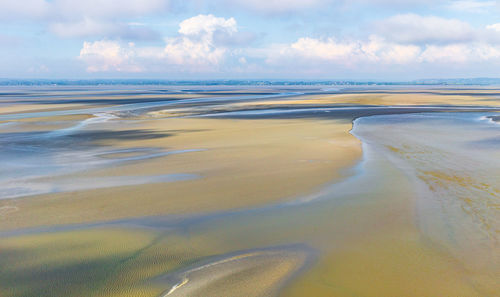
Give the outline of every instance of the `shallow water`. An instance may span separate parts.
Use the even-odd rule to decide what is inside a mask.
[[[216,296],[226,288],[233,288],[232,295],[251,296],[266,296],[280,294],[284,296],[451,296],[495,296],[500,290],[497,280],[500,275],[499,243],[500,221],[500,125],[488,120],[494,114],[481,107],[481,112],[446,112],[474,108],[421,107],[414,110],[421,113],[362,116],[355,120],[351,134],[360,139],[363,147],[363,158],[357,166],[346,173],[347,177],[306,196],[298,196],[283,202],[258,207],[206,213],[122,219],[118,221],[12,230],[0,233],[1,238],[26,240],[29,253],[41,253],[36,236],[60,236],[71,238],[67,246],[63,244],[53,249],[66,253],[79,248],[94,248],[100,256],[101,246],[109,240],[121,242],[116,236],[94,237],[103,230],[112,234],[125,232],[136,248],[109,272],[119,277],[132,274],[139,279],[135,285],[141,290],[154,292],[143,296]],[[198,150],[166,150],[144,147],[121,149],[94,143],[99,138],[156,137],[148,131],[126,130],[125,135],[113,133],[121,118],[111,112],[135,112],[139,109],[164,105],[157,103],[97,110],[97,117],[75,122],[66,127],[48,132],[25,131],[4,133],[0,143],[0,197],[9,198],[46,193],[176,181],[200,177],[178,173],[167,175],[104,177],[95,182],[87,178],[51,180],[72,173],[124,163]],[[252,115],[276,117],[285,115],[325,113],[334,118],[339,109],[398,113],[399,107],[333,107],[308,109],[270,109],[255,111],[222,112],[214,115],[233,117]],[[43,267],[54,267],[54,276],[64,280],[63,269],[74,269],[71,265],[61,268],[61,262],[49,262]],[[78,257],[86,265],[107,268],[107,259]],[[89,231],[88,240],[81,242],[71,232]],[[16,210],[13,206],[0,207],[0,217]],[[19,280],[9,279],[14,283],[30,285],[21,274]],[[146,266],[140,274],[133,270],[134,265]],[[160,262],[161,258],[168,264],[152,270]],[[110,259],[116,261],[121,255],[111,254]],[[11,254],[17,258],[23,253],[15,251]],[[33,297],[37,290],[26,289]],[[128,245],[119,243],[118,251]]]
[[[423,233],[442,244],[471,268],[492,270],[498,272],[500,265],[500,148],[500,126],[484,119],[489,114],[479,113],[441,113],[437,114],[421,114],[390,116],[376,116],[357,120],[356,124],[355,135],[381,153],[401,170],[412,182],[418,193],[417,204],[417,223]]]

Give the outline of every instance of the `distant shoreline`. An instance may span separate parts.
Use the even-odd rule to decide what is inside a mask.
[[[222,79],[218,80],[178,80],[156,79],[16,79],[0,78],[0,86],[84,86],[117,85],[137,85],[144,86],[148,85],[165,86],[500,86],[500,78],[436,79],[424,79],[408,81],[391,81],[369,80],[287,80],[271,79],[227,80]]]

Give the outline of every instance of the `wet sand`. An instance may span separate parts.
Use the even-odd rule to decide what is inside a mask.
[[[351,127],[350,123],[332,121],[288,120],[266,121],[198,119],[166,119],[168,120],[142,121],[138,124],[143,129],[169,135],[164,137],[134,140],[126,136],[120,141],[104,139],[95,142],[100,145],[113,147],[117,150],[138,147],[147,147],[169,152],[184,150],[188,152],[134,161],[107,167],[50,178],[47,182],[60,183],[67,181],[142,176],[146,179],[157,175],[189,174],[199,176],[195,179],[172,183],[146,183],[142,185],[113,187],[82,191],[73,191],[37,196],[16,200],[0,200],[0,205],[16,206],[18,211],[2,218],[1,229],[110,220],[149,215],[197,213],[256,206],[295,198],[312,192],[335,178],[348,175],[347,169],[355,165],[361,154],[360,142],[348,132]],[[39,178],[35,181],[40,183],[45,180]],[[160,130],[166,126],[169,130]]]
[[[498,284],[498,189],[496,165],[498,126],[482,118],[494,117],[493,90],[432,90],[358,90],[336,94],[322,94],[320,90],[294,90],[294,95],[280,95],[278,90],[232,90],[196,92],[218,98],[181,102],[166,106],[154,101],[154,107],[139,111],[121,106],[114,112],[46,116],[27,120],[23,116],[4,128],[3,154],[38,166],[36,160],[20,148],[43,148],[46,169],[35,167],[37,176],[13,176],[21,188],[48,192],[0,200],[0,252],[7,256],[0,259],[0,289],[8,296],[336,296],[494,296],[500,291]],[[189,174],[193,179],[165,181],[157,177]],[[264,97],[238,101],[231,97],[248,95]],[[358,108],[340,111],[334,109],[347,104]],[[405,109],[394,109],[392,105],[404,105]],[[248,118],[247,111],[259,117]],[[231,98],[218,99],[223,93]],[[38,136],[50,137],[50,143]],[[13,173],[4,171],[2,178]]]

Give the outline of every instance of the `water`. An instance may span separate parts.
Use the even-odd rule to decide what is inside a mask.
[[[425,114],[373,116],[356,120],[355,135],[383,155],[396,166],[411,180],[418,194],[416,203],[417,213],[417,224],[423,233],[442,245],[466,263],[467,267],[496,270],[500,263],[500,126],[484,119],[494,114],[476,113],[423,113]]]
[[[300,257],[309,265],[290,286],[288,293],[307,292],[313,296],[325,288],[346,289],[336,295],[364,295],[365,289],[380,296],[404,296],[386,293],[402,284],[404,290],[423,288],[434,290],[448,285],[452,288],[470,287],[479,296],[495,290],[495,281],[499,275],[500,191],[500,126],[487,118],[494,115],[481,108],[481,112],[444,112],[462,108],[422,107],[418,111],[441,111],[424,113],[365,116],[355,119],[351,133],[362,141],[364,159],[350,171],[351,176],[322,188],[312,194],[265,206],[213,212],[124,219],[117,221],[15,230],[0,234],[4,236],[108,227],[157,232],[156,242],[173,240],[185,244],[181,249],[206,249],[217,255],[200,261],[199,255],[192,255],[186,260],[190,264],[173,271],[163,270],[152,278],[165,294],[185,295],[217,275],[226,275],[243,264],[254,268],[253,256],[257,255],[258,267],[268,269],[269,261],[279,263]],[[147,147],[119,148],[96,144],[94,140],[102,138],[155,137],[128,130],[123,134],[116,134],[116,127],[127,120],[120,113],[142,113],[144,109],[163,107],[171,102],[153,102],[90,109],[11,115],[6,115],[3,119],[20,119],[28,117],[94,113],[93,118],[73,122],[70,126],[47,132],[27,131],[3,133],[0,143],[0,198],[11,198],[63,191],[72,191],[128,185],[182,181],[201,177],[182,173],[148,176],[102,177],[98,179],[74,178],[64,179],[69,174],[131,162],[200,150],[169,150]],[[333,107],[309,109],[273,109],[222,113],[228,116],[260,115],[273,117],[285,114],[319,112],[331,114],[335,111],[377,110],[377,107]],[[0,207],[0,216],[19,210],[14,206]],[[204,103],[206,99],[188,99],[187,103]],[[398,112],[399,107],[388,107],[383,112]],[[289,273],[280,280],[289,280]],[[172,243],[164,251],[166,256]],[[12,128],[2,124],[1,129]],[[232,100],[240,97],[223,97]],[[370,283],[376,274],[376,282]]]

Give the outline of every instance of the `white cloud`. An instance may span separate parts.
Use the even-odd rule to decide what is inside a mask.
[[[267,56],[267,62],[274,67],[285,67],[289,65],[300,66],[301,70],[315,68],[324,69],[365,69],[369,68],[374,70],[380,67],[385,68],[399,65],[414,66],[419,64],[428,63],[439,65],[466,65],[476,63],[500,63],[500,45],[496,45],[480,42],[456,44],[415,45],[388,41],[379,36],[374,35],[365,40],[337,40],[333,38],[322,39],[308,38],[300,38],[296,42],[286,45],[281,45],[279,49],[271,48],[266,52]]]
[[[224,0],[225,4],[231,6],[237,6],[252,10],[260,13],[269,14],[277,14],[286,13],[299,12],[305,9],[316,8],[320,7],[323,5],[331,5],[336,1],[328,0],[306,0],[308,1],[300,0],[251,0],[253,1],[245,0]]]
[[[180,23],[179,36],[167,38],[165,47],[148,47],[138,48],[133,44],[125,45],[116,41],[107,41],[85,42],[80,54],[79,58],[88,64],[87,70],[91,72],[115,70],[124,72],[140,71],[145,67],[155,66],[178,67],[184,70],[214,71],[225,60],[229,48],[217,43],[214,37],[217,34],[232,36],[237,32],[237,24],[234,18],[221,18],[210,15],[200,15],[187,19]]]
[[[139,72],[143,69],[135,63],[134,59],[136,56],[135,44],[131,43],[124,45],[114,41],[101,40],[103,41],[88,42],[84,42],[83,47],[80,52],[79,58],[83,60],[87,63],[87,71],[90,72],[114,71],[123,72]]]
[[[447,0],[217,0],[213,0],[227,7],[230,7],[247,10],[261,14],[268,15],[284,15],[299,14],[308,11],[330,10],[332,8],[343,10],[347,8],[358,7],[359,5],[386,9],[392,10],[420,6],[427,6],[431,4],[435,4],[440,2],[444,2]],[[202,0],[198,0],[198,2],[203,2]]]
[[[462,63],[460,64],[489,61],[498,61],[500,58],[500,47],[496,47],[488,44],[459,44],[455,45],[436,46],[434,45],[427,47],[418,60],[420,62],[428,62],[445,64],[448,63]]]
[[[199,15],[194,17],[187,19],[181,22],[179,26],[180,28],[178,32],[183,35],[190,36],[201,35],[207,38],[213,38],[214,32],[220,31],[225,33],[230,34],[237,32],[237,26],[236,22],[234,18],[225,19],[220,17],[216,17],[212,15]]]
[[[231,36],[237,32],[237,25],[234,18],[225,19],[211,15],[199,15],[185,20],[180,23],[179,36],[174,38],[167,39],[167,44],[164,50],[163,57],[171,63],[179,65],[195,65],[199,66],[204,65],[208,65],[217,66],[223,59],[227,51],[227,48],[216,43],[214,38],[215,34],[219,34]]]
[[[467,0],[462,0],[458,1],[453,1],[449,3],[448,7],[453,10],[472,13],[482,13],[486,12],[490,9],[495,7],[497,5],[496,1],[487,1]]]
[[[376,63],[397,64],[406,63],[415,59],[418,55],[420,51],[419,47],[412,45],[404,45],[392,43],[375,36],[371,36],[368,40],[352,40],[338,41],[333,38],[324,39],[306,38],[301,38],[296,42],[282,47],[281,51],[271,51],[267,61],[273,64],[277,64],[285,63],[285,60],[303,61],[307,63],[311,62],[315,62],[319,63],[326,62],[340,65],[349,66],[361,63]]]
[[[84,20],[72,22],[55,22],[49,25],[50,31],[60,37],[67,38],[97,36],[112,36],[116,38],[139,40],[156,40],[160,38],[158,33],[144,26],[133,24],[134,23],[128,24],[116,22],[105,22],[88,18],[82,19]]]
[[[211,15],[198,15],[180,22],[177,35],[165,39],[165,45],[146,47],[114,40],[103,39],[92,42],[85,42],[79,56],[80,60],[86,63],[88,72],[137,72],[142,71],[152,73],[203,73],[230,72],[245,73],[245,69],[257,69],[263,73],[267,71],[274,73],[288,73],[292,68],[298,73],[330,73],[334,71],[365,71],[375,73],[379,70],[389,72],[393,69],[413,69],[421,66],[430,69],[466,68],[472,65],[500,65],[500,42],[495,42],[500,26],[496,24],[477,29],[464,22],[436,17],[409,14],[395,16],[378,23],[375,29],[380,34],[373,34],[365,38],[322,38],[302,37],[291,43],[265,45],[260,48],[248,48],[247,44],[239,44],[231,41],[238,40],[239,29],[235,19],[218,17]],[[388,32],[390,27],[395,33]]]
[[[77,0],[55,0],[51,1],[47,1],[54,11],[53,13],[67,19],[80,19],[81,17],[100,18],[107,18],[141,17],[147,14],[155,14],[168,10],[169,4],[169,0],[87,0],[83,1]]]
[[[238,27],[235,18],[223,18],[210,15],[199,15],[182,21],[179,25],[178,35],[165,39],[165,46],[139,47],[132,43],[104,40],[84,43],[79,58],[87,64],[87,70],[91,72],[109,71],[128,72],[146,71],[153,72],[186,72],[207,73],[230,69],[224,67],[231,66],[237,71],[242,71],[243,67],[256,67],[255,61],[261,61],[261,66],[268,65],[274,72],[294,66],[303,71],[310,69],[322,70],[331,69],[374,69],[401,66],[414,66],[420,64],[453,65],[472,63],[493,62],[500,63],[500,45],[487,42],[476,34],[472,40],[450,42],[421,43],[422,38],[418,38],[411,43],[406,39],[400,41],[373,34],[365,39],[314,38],[304,37],[288,44],[276,44],[254,49],[244,47],[236,48],[229,47],[226,42],[220,42],[217,36],[226,36],[220,40],[237,39]],[[435,38],[449,29],[445,29],[431,38],[425,34],[427,39]],[[496,26],[492,25],[490,31],[497,35]],[[249,58],[253,63],[248,63]]]
[[[377,22],[372,24],[373,32],[382,37],[393,42],[404,44],[427,45],[443,45],[480,43],[493,44],[500,44],[500,24],[494,24],[479,28],[473,27],[468,23],[457,19],[449,19],[433,16],[422,16],[414,14],[399,14]]]
[[[433,64],[437,65],[459,67],[468,67],[472,65],[500,64],[500,24],[493,24],[483,28],[474,28],[467,23],[456,19],[448,19],[432,16],[422,16],[414,14],[405,14],[391,17],[374,24],[373,28],[376,33],[360,39],[317,38],[303,37],[292,43],[288,44],[276,45],[267,49],[261,49],[260,55],[264,55],[268,63],[274,67],[286,67],[286,65],[293,65],[302,69],[373,69],[395,67],[399,65],[413,66]]]
[[[390,43],[386,43],[382,40],[383,41],[379,41],[381,45],[378,51],[372,53],[377,56],[385,63],[392,64],[404,64],[411,63],[421,53],[421,49],[417,46],[413,45],[405,45]]]
[[[308,58],[317,58],[336,61],[343,60],[348,57],[356,54],[359,49],[359,44],[351,42],[346,42],[340,43],[335,41],[334,39],[320,40],[312,38],[300,38],[298,41],[290,45],[290,48],[284,50],[289,51],[294,54],[298,54],[303,57]]]
[[[447,43],[465,42],[470,41],[474,38],[474,30],[468,23],[454,19],[449,19],[433,16],[422,16],[415,14],[400,14],[379,22],[375,23],[375,32],[389,40],[401,43],[421,43],[425,44],[440,43],[440,44]]]
[[[64,37],[83,37],[91,35],[98,35],[102,34],[107,35],[107,34],[116,32],[120,27],[115,24],[106,22],[102,22],[87,18],[84,18],[83,20],[75,22],[65,23],[58,22],[56,23],[52,23],[49,27],[52,32],[59,36]]]
[[[497,24],[492,24],[487,26],[486,28],[490,30],[494,30],[495,31],[500,32],[500,23],[495,23]]]
[[[134,30],[133,26],[128,24],[127,19],[142,17],[146,15],[153,15],[166,12],[169,8],[169,0],[47,0],[0,0],[0,21],[32,21],[41,23],[47,26],[50,31],[61,37],[105,36],[110,37],[123,37],[144,39],[152,37],[151,30]]]
[[[166,11],[169,7],[169,0],[84,0],[86,1],[74,0],[2,0],[0,3],[0,17],[4,19],[26,19],[53,18],[61,20],[79,20],[86,17],[99,19],[106,18],[140,17],[146,14],[153,14]]]
[[[7,20],[30,19],[40,19],[47,15],[50,11],[50,3],[45,0],[26,0],[22,1],[16,0],[2,0],[0,3],[0,20]]]

